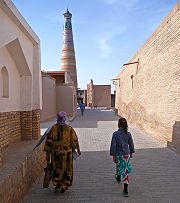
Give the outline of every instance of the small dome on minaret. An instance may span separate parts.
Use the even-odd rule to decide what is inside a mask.
[[[65,13],[63,14],[65,18],[66,17],[72,17],[72,15],[69,11],[67,6],[67,9]]]

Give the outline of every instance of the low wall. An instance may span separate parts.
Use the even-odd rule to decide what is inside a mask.
[[[2,150],[7,147],[12,143],[16,141],[21,139],[21,123],[20,112],[15,111],[13,112],[0,112],[0,147]]]
[[[27,153],[23,158],[17,154],[18,152],[14,155],[19,157],[13,157],[16,162],[11,161],[7,161],[0,169],[0,202],[3,203],[17,203],[21,200],[31,187],[32,185],[38,177],[42,174],[44,166],[45,154],[43,151],[43,145],[40,146],[37,150],[33,151],[32,150],[32,149],[34,145],[34,141],[32,146],[32,143],[30,147],[29,145],[30,150],[27,151],[30,151],[25,153]],[[21,152],[18,153],[22,154],[26,152],[23,151],[25,150],[23,146]],[[21,160],[18,159],[23,159]]]
[[[56,116],[56,83],[55,79],[51,77],[43,72],[42,73],[42,106],[41,117],[41,121],[45,121],[52,118]]]
[[[0,112],[0,166],[1,164],[1,157],[3,158],[1,151],[3,152],[5,149],[17,142],[21,140],[30,140],[34,139],[35,140],[39,138],[40,134],[40,111],[39,109],[35,109],[31,111],[20,111],[4,112]]]

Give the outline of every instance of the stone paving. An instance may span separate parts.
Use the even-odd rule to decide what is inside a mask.
[[[58,202],[67,203],[77,203],[90,202],[94,203],[105,202],[109,203],[113,202],[134,203],[148,203],[152,202],[165,203],[180,203],[180,157],[170,150],[149,136],[143,133],[136,128],[130,126],[129,129],[133,136],[136,151],[132,160],[134,167],[134,172],[130,175],[129,198],[122,197],[121,193],[122,185],[117,183],[114,179],[115,166],[109,154],[110,143],[112,134],[117,128],[118,115],[117,117],[112,110],[98,109],[87,109],[84,116],[80,116],[80,113],[71,124],[75,129],[78,135],[82,153],[81,157],[74,163],[75,170],[73,186],[63,194],[55,194],[52,184],[47,190],[42,188],[43,175],[32,188],[29,194],[25,198],[23,202],[26,203],[43,203],[50,202],[54,203]]]

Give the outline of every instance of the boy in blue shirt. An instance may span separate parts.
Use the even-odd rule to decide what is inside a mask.
[[[86,105],[82,102],[78,105],[80,106],[81,114],[82,116],[84,114],[85,106]]]

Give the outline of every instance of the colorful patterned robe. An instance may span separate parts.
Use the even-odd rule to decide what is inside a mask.
[[[46,154],[51,156],[51,161],[53,165],[52,181],[55,186],[58,184],[62,187],[60,188],[68,189],[68,187],[72,185],[73,177],[73,158],[72,153],[73,149],[79,149],[79,145],[77,136],[75,130],[70,126],[65,124],[65,125],[56,124],[54,125],[53,125],[49,133],[48,133],[44,148],[44,150]]]

